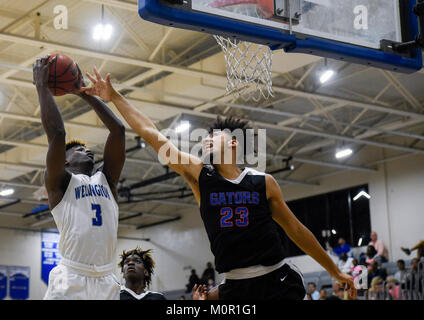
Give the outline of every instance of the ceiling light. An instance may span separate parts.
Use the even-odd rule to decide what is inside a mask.
[[[0,191],[0,196],[8,196],[13,194],[14,193],[14,189],[4,189]]]
[[[335,236],[336,234],[337,233],[335,229],[332,229],[331,231]]]
[[[362,243],[363,238],[361,237],[358,242],[358,247],[360,247]]]
[[[113,31],[113,29],[112,25],[108,24],[107,25],[101,24],[97,24],[94,29],[93,32],[93,39],[97,41],[102,40],[106,41],[110,39],[112,35]]]
[[[369,199],[371,198],[369,194],[364,191],[360,191],[353,199],[355,201],[362,197],[367,197],[365,198]]]
[[[347,149],[343,149],[336,152],[335,156],[337,159],[344,158],[351,155],[353,152],[353,150],[349,148],[345,148]]]
[[[183,121],[185,122],[182,122],[176,127],[175,132],[180,133],[185,131],[189,129],[190,125],[191,124],[187,121]]]
[[[322,73],[320,77],[320,81],[322,84],[326,82],[334,76],[335,72],[333,70],[329,69],[327,70],[326,70]]]

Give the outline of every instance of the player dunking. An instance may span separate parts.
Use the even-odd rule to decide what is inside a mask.
[[[203,141],[203,156],[213,155],[212,159],[220,159],[208,166],[198,158],[180,151],[160,133],[151,120],[133,106],[111,86],[110,75],[104,79],[91,79],[94,87],[82,89],[89,95],[95,94],[104,100],[113,102],[130,126],[158,153],[167,148],[169,156],[172,151],[179,156],[176,163],[168,162],[167,165],[187,180],[197,201],[214,256],[217,271],[225,274],[225,283],[220,285],[217,293],[220,299],[304,299],[305,291],[302,275],[294,268],[283,262],[285,255],[274,220],[282,227],[293,242],[325,268],[333,278],[345,284],[352,298],[357,296],[352,277],[340,271],[310,231],[298,220],[285,203],[278,182],[270,175],[247,168],[241,170],[236,163],[238,140],[223,130],[245,129],[246,123],[238,120],[228,119],[223,121],[219,119],[211,128],[210,134]],[[229,151],[232,156],[232,162],[227,164],[222,160]]]
[[[33,75],[39,98],[42,123],[48,139],[48,149],[46,160],[45,185],[48,193],[49,205],[60,235],[59,251],[62,256],[60,263],[50,272],[48,288],[44,299],[60,299],[119,300],[120,287],[116,277],[113,273],[117,240],[118,218],[118,211],[116,186],[125,161],[125,128],[121,122],[101,100],[78,91],[72,92],[82,98],[91,106],[110,132],[107,139],[104,152],[104,164],[102,170],[93,174],[94,155],[82,142],[65,143],[65,128],[60,112],[48,87],[49,67],[48,56],[36,61],[33,70]]]

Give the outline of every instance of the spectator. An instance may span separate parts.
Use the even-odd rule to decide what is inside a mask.
[[[125,280],[125,285],[121,286],[120,296],[120,300],[166,300],[162,293],[154,292],[145,289],[150,285],[155,264],[150,254],[151,249],[144,251],[137,247],[138,248],[128,251],[124,251],[121,255],[121,260],[119,266],[121,267],[121,271]]]
[[[401,299],[399,283],[396,278],[392,277],[387,277],[386,282],[386,289],[387,291],[394,300],[399,300]]]
[[[371,240],[368,245],[374,247],[376,251],[376,257],[373,259],[377,260],[380,265],[385,262],[387,262],[389,258],[388,255],[388,251],[381,239],[379,240],[376,232],[375,231],[371,233]]]
[[[418,260],[423,260],[424,262],[424,240],[423,240],[418,243],[418,244],[411,248],[410,249],[406,248],[401,248],[401,250],[405,252],[408,256],[412,253],[410,252],[417,250],[417,256]]]
[[[401,285],[405,283],[406,281],[407,269],[406,271],[405,265],[405,261],[401,259],[397,261],[397,264],[398,270],[395,274],[394,277]]]
[[[418,292],[422,293],[423,288],[422,287],[422,278],[418,272],[418,267],[420,262],[418,258],[415,258],[411,260],[410,273],[407,275],[406,280],[406,289],[409,290],[418,290]]]
[[[370,287],[372,282],[375,277],[380,277],[383,281],[386,279],[387,275],[387,273],[385,269],[384,268],[380,268],[377,262],[376,261],[372,261],[370,266],[370,270],[368,272],[368,287]]]
[[[374,246],[369,245],[367,248],[366,255],[365,264],[368,266],[370,266],[377,254],[377,252],[374,247]],[[378,264],[378,261],[377,262]]]
[[[319,293],[320,293],[320,299],[318,300],[326,300],[327,296],[327,294],[326,290],[322,288]]]
[[[365,252],[361,252],[359,258],[358,264],[361,265],[366,265],[366,262],[367,256]]]
[[[316,284],[313,282],[309,282],[308,285],[308,295],[309,293],[312,299],[310,300],[319,300],[320,296],[320,294],[316,289]]]
[[[331,296],[326,298],[326,300],[343,300],[344,298],[344,290],[340,283],[336,281],[334,281],[333,284],[333,291]]]
[[[194,269],[192,269],[191,272],[191,274],[189,278],[189,282],[186,286],[186,293],[190,293],[192,290],[195,284],[201,283],[200,282],[200,280]]]
[[[357,259],[355,258],[353,259],[352,260],[352,266],[349,272],[350,275],[352,275],[355,269],[359,264]]]
[[[305,300],[314,300],[310,294],[308,293],[306,293],[304,301]]]
[[[368,299],[371,300],[393,300],[393,299],[390,294],[384,294],[384,290],[383,283],[384,282],[383,278],[377,276],[373,278],[371,283],[371,287],[369,291],[369,295]]]
[[[349,257],[348,257],[347,253],[343,252],[340,256],[340,258],[338,264],[338,268],[344,273],[350,273],[352,268],[353,268],[353,262],[352,264],[353,258]]]
[[[214,280],[210,278],[209,280],[208,278],[208,284],[207,282],[208,290],[208,291],[212,290],[215,286],[215,284]]]
[[[179,300],[186,300],[186,298],[183,294],[182,296],[180,296]]]
[[[345,253],[349,255],[351,251],[351,248],[349,244],[347,244],[344,238],[339,238],[338,242],[339,246],[338,248],[332,249],[333,252],[340,257],[342,253]],[[327,249],[330,250],[331,250],[331,248],[327,242]]]
[[[207,284],[208,280],[209,279],[213,279],[211,280],[215,281],[215,271],[213,267],[211,262],[208,262],[206,266],[206,268],[203,273],[201,279],[203,284]]]

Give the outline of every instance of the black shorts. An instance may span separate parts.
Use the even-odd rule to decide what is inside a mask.
[[[305,296],[306,292],[304,285],[303,276],[285,263],[282,267],[270,273],[257,277],[248,279],[236,280],[230,280],[226,279],[224,284],[219,285],[219,299],[222,300],[303,300]]]

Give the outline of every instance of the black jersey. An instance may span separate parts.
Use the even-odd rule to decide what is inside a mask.
[[[204,165],[199,177],[199,185],[201,200],[200,211],[211,245],[211,250],[215,257],[216,270],[221,273],[235,269],[258,265],[270,266],[278,263],[285,258],[282,242],[276,224],[272,218],[266,195],[266,189],[265,174],[246,167],[236,180],[228,180],[221,176],[212,165]]]
[[[120,296],[120,300],[166,300],[166,299],[163,294],[157,292],[145,291],[145,292],[141,294],[137,294],[133,291],[132,290],[125,287],[121,287]]]

